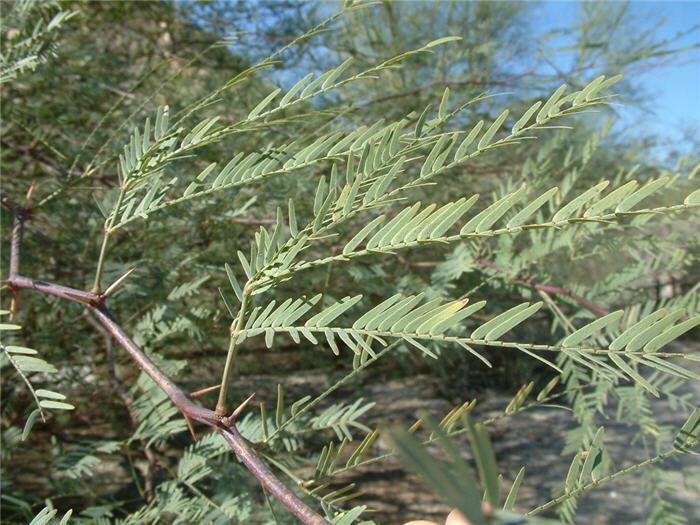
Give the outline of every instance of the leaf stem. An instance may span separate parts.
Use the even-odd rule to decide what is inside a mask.
[[[112,233],[112,229],[115,223],[125,195],[126,193],[127,186],[125,181],[120,190],[119,196],[109,219],[109,223],[105,224],[103,240],[102,243],[96,269],[94,285],[92,291],[93,295],[99,295],[101,291],[100,285],[108,239]]]
[[[533,509],[525,514],[527,516],[532,516],[537,514],[570,498],[576,497],[591,489],[606,483],[655,463],[663,461],[681,452],[679,449],[673,449],[669,451],[647,459],[639,463],[634,464],[624,469],[597,480],[591,482],[567,493],[561,495]]]
[[[251,292],[247,285],[243,291],[243,295],[241,303],[241,308],[235,323],[235,327],[232,325],[230,342],[220,387],[219,396],[215,412],[217,416],[222,417],[226,414],[226,398],[229,385],[235,366],[235,362],[237,354],[237,347],[236,343],[238,336],[244,325],[245,316],[248,305]]]

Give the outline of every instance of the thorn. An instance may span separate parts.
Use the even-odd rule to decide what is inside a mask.
[[[31,184],[26,194],[25,201],[23,206],[23,210],[28,210],[32,195],[36,185],[36,179],[34,179]]]
[[[17,292],[13,287],[12,292],[12,298],[10,304],[10,312],[9,319],[10,321],[14,321],[14,317],[18,300],[18,296]]]
[[[122,276],[118,279],[111,285],[107,289],[104,293],[101,294],[101,298],[104,300],[115,292],[125,281],[137,268],[137,265],[129,270]]]
[[[192,436],[194,441],[196,441],[197,437],[194,430],[190,419],[188,415],[183,412],[183,415],[186,422],[188,428]]]
[[[223,420],[224,424],[228,425],[232,424],[245,408],[250,401],[252,400],[256,393],[252,393],[249,397],[242,402],[232,413],[229,417]]]
[[[77,295],[69,292],[65,292],[65,295],[70,297],[75,300],[85,304],[89,306],[94,306],[93,301],[82,296]]]
[[[191,398],[196,398],[201,396],[205,394],[219,389],[222,386],[219,384],[217,385],[198,390],[190,393],[189,396]]]

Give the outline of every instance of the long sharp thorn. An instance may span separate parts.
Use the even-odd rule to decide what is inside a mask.
[[[230,424],[234,422],[239,415],[240,415],[247,405],[253,398],[256,395],[253,393],[239,405],[226,420],[226,424]]]
[[[220,384],[212,386],[189,393],[189,397],[194,399],[195,398],[199,397],[205,394],[219,389],[221,386]]]
[[[26,194],[25,201],[23,207],[24,211],[25,210],[29,209],[29,205],[31,200],[32,195],[36,185],[36,179],[34,179],[31,184]]]
[[[136,269],[138,267],[134,267],[129,270],[115,282],[107,288],[107,289],[102,295],[103,300],[108,297],[114,293],[124,282]]]
[[[9,320],[12,321],[14,320],[15,313],[18,301],[18,296],[17,292],[14,288],[12,291],[12,296],[10,304],[10,315]]]
[[[188,415],[183,412],[183,415],[186,422],[188,428],[192,436],[194,441],[196,441],[197,437],[194,430],[190,419]]]

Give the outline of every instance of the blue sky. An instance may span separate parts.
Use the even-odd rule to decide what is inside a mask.
[[[687,150],[700,140],[700,48],[684,52],[684,59],[677,64],[667,65],[635,75],[633,80],[644,89],[651,98],[650,105],[654,108],[651,114],[632,107],[621,108],[619,112],[621,119],[618,129],[624,125],[625,133],[656,134],[667,137],[668,142],[655,153],[661,155],[677,146],[682,150]],[[673,40],[676,35],[693,29],[691,33],[674,42],[673,48],[688,47],[700,44],[700,1],[637,1],[630,2],[629,14],[638,18],[643,23],[664,17],[665,23],[655,31],[656,40]],[[542,32],[552,27],[572,24],[576,19],[577,1],[546,1],[541,4],[542,22]]]
[[[672,150],[690,151],[700,140],[700,48],[684,52],[680,63],[675,57],[674,64],[656,67],[648,71],[637,71],[627,75],[627,80],[640,87],[646,98],[645,110],[631,104],[617,109],[618,119],[613,129],[630,137],[641,137],[653,134],[663,138],[653,152],[657,159],[663,159]],[[623,21],[637,23],[641,32],[648,29],[661,19],[665,19],[665,23],[655,29],[651,38],[656,42],[667,40],[673,41],[669,48],[682,48],[700,44],[700,0],[686,1],[649,1],[631,0]],[[533,9],[527,11],[528,24],[535,38],[542,38],[552,33],[552,29],[570,27],[576,24],[582,3],[578,1],[544,0],[530,4]],[[257,14],[258,20],[241,20],[243,27],[253,26],[262,21],[263,25],[272,26],[277,22],[273,4]],[[288,87],[298,79],[298,71],[278,71],[267,72],[274,77],[274,81]],[[321,3],[322,11],[335,12],[341,4],[339,0],[326,0]],[[564,46],[568,43],[565,36],[548,41],[548,46]],[[582,78],[591,78],[599,73],[592,70],[583,72]],[[516,62],[524,60],[528,68],[532,62],[532,57],[517,57]],[[539,60],[538,68],[550,73],[555,73]],[[556,61],[566,61],[567,52],[556,55]],[[626,43],[617,32],[617,48]],[[691,33],[676,41],[677,34],[690,31]],[[614,7],[624,5],[619,2],[609,2]],[[443,36],[437,26],[435,37]],[[619,71],[614,69],[606,72],[613,74]],[[591,5],[598,6],[594,0]],[[630,37],[638,36],[633,32]],[[514,70],[519,70],[516,63]],[[425,0],[437,2],[441,0]]]

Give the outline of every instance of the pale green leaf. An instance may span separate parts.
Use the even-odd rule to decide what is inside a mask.
[[[561,345],[567,347],[573,347],[588,338],[598,333],[607,327],[615,323],[623,316],[624,312],[623,310],[618,310],[607,315],[592,322],[577,330],[568,336],[562,341]]]

